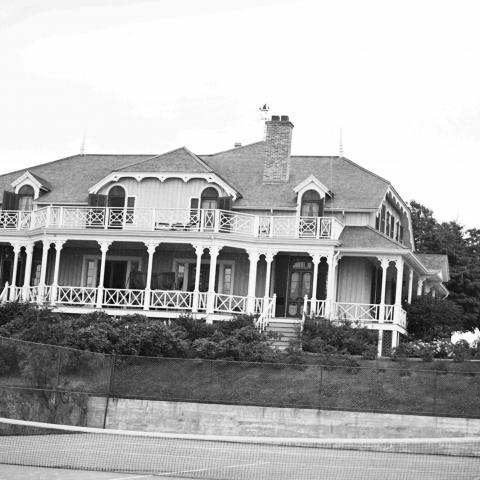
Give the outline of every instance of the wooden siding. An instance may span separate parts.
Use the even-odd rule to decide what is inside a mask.
[[[213,185],[202,179],[193,179],[187,182],[177,178],[168,179],[163,182],[157,179],[151,178],[147,178],[139,182],[132,178],[125,178],[114,184],[120,185],[125,188],[127,196],[136,197],[135,207],[140,208],[190,208],[190,197],[200,197],[202,191],[206,188]],[[101,189],[99,193],[103,194],[107,194],[112,184]],[[224,192],[219,186],[220,196],[225,196]]]
[[[375,213],[371,212],[345,212],[345,214],[340,212],[336,212],[332,214],[327,211],[324,216],[332,216],[347,226],[370,226],[375,227]]]
[[[339,261],[338,272],[338,288],[337,299],[339,302],[358,303],[370,303],[371,299],[371,292],[373,268],[369,260],[365,258],[348,257],[344,257]]]

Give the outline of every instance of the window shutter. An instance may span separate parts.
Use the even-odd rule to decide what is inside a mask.
[[[319,207],[318,216],[323,218],[324,214],[325,199],[321,198],[319,202]]]
[[[127,207],[130,208],[134,208],[135,206],[135,197],[128,197],[127,200]]]
[[[98,206],[98,195],[96,194],[89,194],[88,201],[88,205],[91,206]]]
[[[199,198],[191,198],[190,203],[190,209],[195,210],[193,209],[198,209],[199,205]]]
[[[2,210],[18,210],[19,202],[19,195],[18,195],[13,192],[7,191],[5,189],[3,196]]]
[[[226,197],[219,197],[218,202],[218,208],[222,210],[231,210],[232,208],[232,198],[228,196]]]

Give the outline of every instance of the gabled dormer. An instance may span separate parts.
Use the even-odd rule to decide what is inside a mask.
[[[311,175],[296,186],[294,187],[294,191],[297,195],[297,215],[311,217],[322,217],[324,214],[325,199],[327,195],[331,198],[332,194],[328,188],[313,175]]]
[[[3,198],[3,210],[32,210],[34,202],[44,193],[51,191],[52,188],[49,182],[42,178],[32,173],[27,170],[27,171],[10,183],[14,192],[5,190]]]

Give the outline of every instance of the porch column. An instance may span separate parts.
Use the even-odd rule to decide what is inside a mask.
[[[215,291],[216,269],[217,258],[221,247],[215,245],[209,247],[210,257],[209,280],[208,294],[207,307],[207,313],[214,313],[215,303]],[[198,262],[198,256],[197,259]]]
[[[312,316],[317,313],[317,307],[316,303],[317,299],[318,272],[318,268],[322,257],[320,253],[310,253],[311,259],[312,257],[313,268],[312,291],[310,305],[310,315]]]
[[[400,318],[400,312],[402,305],[403,278],[404,261],[402,257],[399,257],[396,262],[397,275],[396,282],[395,306],[394,309],[394,319],[395,323],[398,323]]]
[[[40,276],[38,288],[38,292],[37,303],[43,303],[45,291],[46,273],[48,258],[48,252],[50,248],[51,241],[44,238],[42,241],[42,256],[41,263]]]
[[[398,346],[399,342],[399,335],[400,335],[397,331],[393,330],[392,333],[392,337],[391,346],[392,350],[396,348]]]
[[[422,296],[423,290],[423,285],[425,281],[425,277],[421,276],[419,276],[417,284],[417,297],[420,296]]]
[[[153,243],[145,242],[147,248],[148,256],[148,261],[146,281],[145,289],[144,294],[144,304],[143,309],[148,311],[150,307],[151,291],[151,285],[153,265],[153,259],[157,244]]]
[[[382,271],[382,275],[381,294],[379,314],[379,320],[378,318],[379,323],[383,323],[385,319],[385,307],[386,285],[387,268],[389,267],[390,259],[381,257],[380,259]],[[378,356],[382,356],[383,333],[383,329],[379,328],[378,333],[378,345],[377,352]]]
[[[410,267],[409,270],[408,290],[407,298],[407,301],[410,305],[412,300],[413,284],[413,278],[414,272],[412,267]]]
[[[252,249],[247,251],[247,253],[250,262],[249,271],[247,299],[247,313],[252,315],[254,314],[255,306],[256,283],[259,254],[257,250]]]
[[[22,247],[19,243],[14,243],[12,244],[14,255],[13,267],[12,276],[10,289],[10,293],[9,297],[10,301],[14,301],[15,299],[16,280],[18,268],[18,258]]]
[[[97,290],[97,300],[96,307],[101,309],[103,304],[104,282],[105,270],[106,256],[108,249],[112,242],[110,241],[104,240],[102,241],[98,241],[101,251],[101,263],[99,280],[99,284]]]
[[[270,293],[271,273],[271,268],[274,257],[277,253],[269,250],[265,253],[266,269],[266,276],[265,283],[264,298],[266,299],[270,297]]]
[[[199,302],[200,294],[199,290],[200,284],[200,279],[201,265],[202,257],[204,250],[204,246],[200,245],[194,245],[196,256],[196,261],[195,280],[193,296],[192,313],[198,312],[199,306]]]
[[[58,284],[59,270],[61,251],[65,242],[62,240],[58,240],[54,242],[54,244],[56,253],[55,257],[54,274],[51,293],[51,306],[55,305],[57,299],[58,289]]]
[[[24,301],[29,301],[28,294],[29,296],[29,290],[31,279],[31,271],[32,267],[33,253],[34,243],[30,242],[25,245],[26,258],[25,271],[24,277],[23,292],[22,297]]]
[[[325,306],[325,317],[331,319],[335,311],[336,291],[336,279],[338,262],[339,258],[338,255],[330,255],[326,257],[328,266],[327,281],[327,288]]]

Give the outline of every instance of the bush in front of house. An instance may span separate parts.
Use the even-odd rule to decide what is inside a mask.
[[[411,304],[405,304],[404,307],[407,313],[408,323],[407,328],[409,336],[412,340],[420,340],[426,342],[430,342],[441,339],[450,339],[451,335],[456,331],[462,330],[462,311],[460,307],[453,302],[447,299],[441,299],[428,296],[422,296],[413,299]]]
[[[378,333],[375,331],[346,322],[340,324],[336,324],[324,318],[315,318],[311,319],[307,318],[305,321],[302,336],[302,340],[303,350],[307,352],[332,354],[335,353],[347,353],[353,355],[364,355],[371,356],[374,349],[376,353],[378,338]]]
[[[461,340],[454,343],[449,339],[439,339],[427,342],[418,339],[400,343],[398,347],[393,350],[391,356],[392,360],[398,360],[410,358],[421,358],[425,361],[431,361],[434,359],[452,359],[456,362],[462,362],[479,357],[478,352],[479,347],[476,345],[470,346],[467,341]]]

